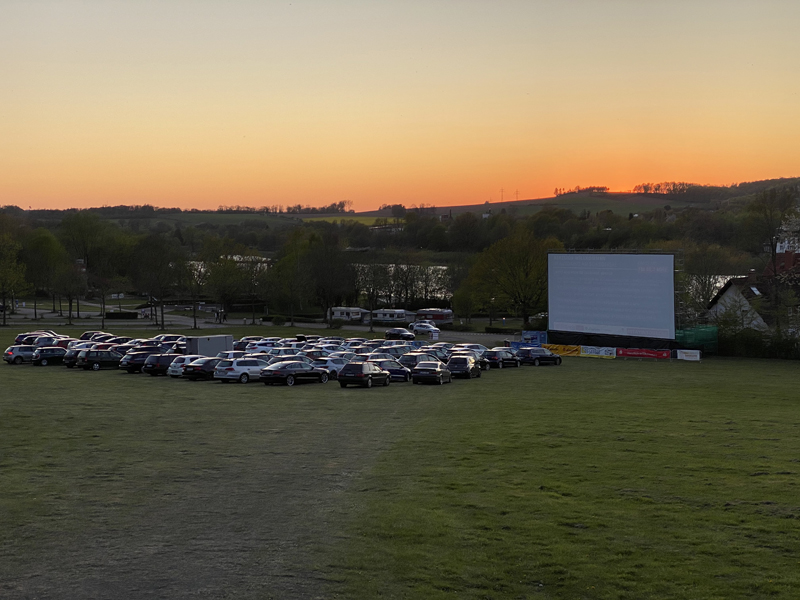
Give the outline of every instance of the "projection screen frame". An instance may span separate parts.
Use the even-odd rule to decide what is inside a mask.
[[[679,323],[683,308],[679,286],[680,279],[677,274],[682,271],[683,261],[683,251],[643,250],[558,250],[554,249],[547,252],[548,312],[548,330],[591,335],[627,335],[631,337],[649,337],[674,341],[676,333],[679,329]],[[671,337],[665,337],[616,332],[579,330],[554,327],[553,322],[551,279],[551,259],[552,255],[576,255],[651,256],[672,256],[672,267],[671,271],[672,283],[672,308]]]

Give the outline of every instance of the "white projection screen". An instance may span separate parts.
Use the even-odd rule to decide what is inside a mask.
[[[550,253],[548,257],[548,296],[549,330],[560,331],[670,339],[675,339],[674,256],[661,254]]]

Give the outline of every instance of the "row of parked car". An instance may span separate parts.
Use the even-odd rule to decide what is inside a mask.
[[[42,366],[63,364],[67,367],[94,370],[109,368],[196,380],[216,380],[224,383],[260,381],[266,384],[285,384],[290,386],[309,381],[324,383],[334,378],[343,387],[350,385],[388,385],[393,381],[445,384],[457,377],[470,378],[481,377],[483,371],[525,365],[561,364],[561,357],[543,348],[522,348],[516,351],[506,347],[488,348],[479,344],[455,344],[440,342],[427,346],[418,341],[337,337],[333,336],[301,335],[291,338],[247,336],[235,342],[233,350],[221,352],[215,357],[185,354],[185,337],[178,334],[164,334],[146,339],[133,339],[104,332],[85,331],[78,339],[61,336],[51,331],[21,333],[2,356],[9,364],[31,363]]]

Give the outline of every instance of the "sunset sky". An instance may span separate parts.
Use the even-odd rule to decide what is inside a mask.
[[[506,200],[551,196],[555,187],[602,185],[621,191],[647,181],[685,181],[719,184],[800,175],[800,1],[605,0],[245,1],[74,1],[0,0],[0,204],[52,208],[129,204],[209,208],[221,205],[327,204],[348,199],[358,211],[388,203],[451,205],[498,201],[504,188]]]

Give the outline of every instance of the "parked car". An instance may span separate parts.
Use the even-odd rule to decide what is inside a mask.
[[[79,354],[79,353],[86,348],[78,348],[75,347],[67,349],[65,354],[62,358],[62,364],[69,368],[74,368]]]
[[[517,355],[520,360],[523,364],[529,364],[535,366],[547,364],[559,365],[563,362],[561,356],[545,348],[522,348],[518,350]]]
[[[310,365],[314,364],[315,360],[304,355],[294,354],[295,355],[272,356],[267,355],[260,358],[266,361],[268,366],[274,364],[281,362],[296,361],[303,362]],[[258,355],[254,357],[259,358]]]
[[[235,351],[224,351],[217,353],[216,357],[223,359],[234,359],[243,357],[247,353],[244,351],[233,350]]]
[[[417,364],[412,371],[412,380],[413,384],[434,383],[441,385],[444,383],[452,383],[452,374],[447,367],[437,360],[435,361],[424,361]]]
[[[147,358],[148,357],[153,354],[160,354],[161,352],[160,348],[149,347],[148,349],[137,351],[130,351],[124,355],[119,363],[119,368],[127,370],[127,372],[131,374],[141,372]]]
[[[93,335],[106,333],[105,332],[99,331],[84,331],[79,337],[80,340],[85,341],[91,340],[91,339]]]
[[[332,352],[314,348],[316,349],[304,350],[300,351],[301,354],[307,356],[312,359],[319,359],[328,357]]]
[[[35,346],[29,345],[15,345],[7,348],[3,355],[3,360],[10,364],[21,364],[25,362],[31,362],[35,350]]]
[[[450,355],[450,359],[457,356],[466,356],[470,357],[474,359],[481,370],[489,370],[491,366],[488,360],[476,351],[467,349],[456,349],[454,348]]]
[[[67,349],[69,349],[69,343],[79,341],[74,338],[64,337],[65,338],[60,338],[52,345],[55,346],[61,347]]]
[[[293,386],[297,383],[308,382],[328,383],[329,377],[328,370],[315,367],[304,362],[296,361],[284,361],[273,364],[261,369],[259,378],[265,385],[276,384],[284,384],[288,386]]]
[[[379,350],[375,350],[367,355],[369,360],[396,360],[398,356]]]
[[[414,347],[406,344],[401,345],[385,346],[380,349],[380,351],[391,356],[396,359],[408,352],[414,351]]]
[[[165,343],[186,342],[186,336],[179,334],[161,334],[154,337],[153,339],[162,342],[160,343]]]
[[[439,347],[429,346],[424,347],[420,347],[419,351],[433,356],[443,363],[447,363],[449,355],[445,349]]]
[[[92,370],[96,371],[102,368],[117,368],[122,358],[120,354],[110,350],[81,350],[78,355],[75,366],[81,367],[85,370]]]
[[[334,379],[338,379],[338,374],[345,365],[350,361],[344,358],[339,358],[331,356],[324,358],[315,360],[313,364],[316,367],[326,369],[329,373],[330,378]]]
[[[480,344],[474,343],[459,343],[454,346],[450,349],[451,353],[460,349],[472,350],[481,355],[486,352],[488,348]]]
[[[215,357],[206,357],[197,359],[185,365],[182,376],[193,381],[198,379],[209,380],[213,379],[216,366],[223,359]]]
[[[142,372],[153,376],[162,375],[166,375],[171,364],[177,358],[175,354],[164,353],[160,354],[152,354],[146,358],[145,362],[142,368]]]
[[[395,359],[370,359],[369,362],[373,362],[379,365],[381,369],[389,372],[393,380],[402,381],[407,382],[411,380],[411,369],[404,366]]]
[[[382,385],[387,386],[390,384],[391,376],[389,372],[382,369],[375,363],[371,362],[359,362],[346,364],[339,373],[338,378],[341,387],[343,388],[351,384],[369,388],[375,385]]]
[[[255,340],[247,343],[243,349],[244,351],[249,353],[262,352],[268,352],[278,344],[279,340],[275,338],[267,338],[265,339]]]
[[[64,356],[67,352],[66,348],[56,347],[45,347],[37,348],[32,355],[32,364],[43,366],[62,364]]]
[[[421,324],[428,325],[434,327],[436,326],[435,322],[431,321],[433,320],[427,320],[423,319],[421,320],[412,322],[408,324],[408,329],[413,331],[413,328],[417,325]]]
[[[409,352],[398,358],[398,362],[404,366],[412,370],[419,363],[423,361],[432,361],[441,362],[436,357],[426,353],[418,352]]]
[[[266,361],[253,358],[242,358],[231,360],[221,360],[215,368],[214,375],[215,379],[227,384],[231,381],[237,381],[241,383],[247,383],[252,380],[258,380],[261,369],[267,366]]]
[[[403,328],[394,328],[386,331],[385,334],[385,340],[415,340],[415,334]]]
[[[448,361],[446,366],[451,373],[453,377],[461,377],[468,378],[481,377],[481,369],[475,359],[470,356],[455,355]]]
[[[440,333],[440,329],[431,324],[423,322],[416,322],[409,328],[413,333],[418,334],[423,334],[427,335],[435,333],[437,334]]]
[[[482,354],[492,367],[500,368],[507,367],[520,367],[520,361],[511,351],[502,349],[491,349],[493,350],[488,350]]]

